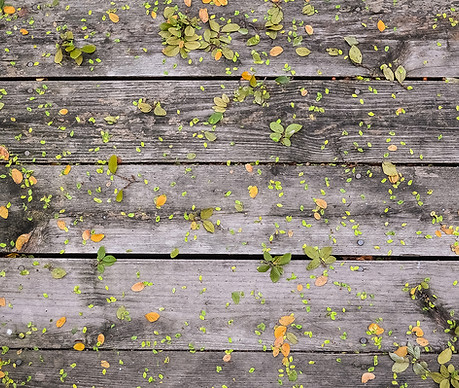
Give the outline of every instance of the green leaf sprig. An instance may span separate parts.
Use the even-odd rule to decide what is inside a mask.
[[[91,44],[86,45],[80,48],[76,47],[74,41],[74,36],[71,31],[67,31],[60,34],[60,38],[63,39],[61,43],[56,45],[57,49],[55,54],[54,61],[57,64],[61,64],[64,58],[64,53],[68,54],[75,62],[79,67],[83,61],[83,53],[91,54],[96,51],[96,46]]]
[[[97,268],[100,273],[104,273],[106,267],[112,266],[117,260],[114,256],[110,255],[106,255],[105,247],[101,246],[98,251],[97,256]]]
[[[418,346],[414,346],[408,342],[407,349],[408,354],[404,358],[394,353],[390,352],[389,354],[390,358],[394,361],[392,368],[392,372],[397,373],[401,373],[405,371],[411,363],[414,373],[419,376],[427,376],[430,372],[427,363],[424,361],[420,360],[421,356],[421,348]]]
[[[459,371],[455,369],[454,365],[450,364],[447,367],[446,364],[452,359],[452,350],[448,347],[441,352],[438,356],[437,360],[440,365],[440,369],[439,372],[433,372],[428,375],[438,384],[440,388],[450,388],[451,386],[455,388],[459,388]]]
[[[215,231],[215,226],[211,220],[210,219],[213,214],[214,208],[209,208],[201,210],[199,216],[195,213],[191,213],[187,215],[185,213],[185,218],[190,220],[191,221],[192,221],[191,229],[195,230],[199,228],[199,222],[201,222],[205,230],[210,233],[214,233]]]
[[[257,267],[257,272],[266,272],[270,269],[270,278],[274,283],[279,281],[281,276],[284,272],[284,266],[291,262],[291,253],[287,253],[281,256],[277,256],[273,257],[269,252],[264,252],[263,261],[261,265]]]
[[[274,132],[270,134],[270,138],[275,142],[279,142],[285,146],[289,147],[291,146],[291,142],[290,138],[296,133],[303,127],[302,125],[293,123],[289,125],[285,128],[281,125],[281,121],[279,118],[278,120],[270,123],[270,129]]]
[[[283,22],[284,15],[283,11],[279,3],[273,3],[271,8],[268,11],[268,19],[265,24],[266,30],[267,28],[266,34],[273,40],[277,39],[278,32],[283,29],[283,25],[279,23]]]
[[[313,270],[317,268],[321,265],[325,266],[333,264],[337,258],[331,255],[332,251],[332,247],[325,247],[321,249],[316,248],[311,246],[304,245],[303,247],[304,253],[313,260],[307,265],[307,270]]]
[[[223,55],[227,60],[237,61],[238,54],[228,47],[232,40],[230,33],[239,31],[241,27],[236,23],[228,23],[221,26],[212,15],[208,22],[210,27],[204,31],[199,47],[207,52],[211,52],[213,58],[218,61]]]

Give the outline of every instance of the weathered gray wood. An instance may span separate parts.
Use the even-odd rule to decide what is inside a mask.
[[[400,385],[406,383],[408,387],[433,388],[439,386],[430,379],[424,380],[414,374],[411,368],[398,376],[395,381],[391,370],[392,362],[387,355],[378,357],[378,364],[374,369],[375,379],[363,385],[360,377],[375,363],[372,355],[329,353],[293,353],[294,364],[298,374],[297,383],[289,382],[280,359],[275,359],[268,353],[234,352],[229,363],[222,362],[223,352],[207,352],[192,354],[184,352],[163,352],[155,355],[150,352],[114,352],[36,351],[27,351],[18,356],[10,352],[6,354],[13,360],[22,359],[23,363],[14,369],[11,364],[3,368],[16,381],[24,381],[31,377],[25,386],[46,388],[51,386],[84,388],[89,387],[145,387],[156,384],[165,387],[191,386],[200,387],[279,387],[279,380],[286,387],[309,386],[353,388],[370,386],[384,387],[393,387],[393,380]],[[427,354],[423,357],[433,369],[437,370],[436,356]],[[108,361],[110,366],[103,375],[101,361]],[[60,369],[66,373],[66,377],[60,381]],[[453,363],[458,361],[458,357],[454,356]],[[152,377],[151,384],[147,381]]]
[[[386,154],[393,162],[424,163],[459,163],[459,155],[456,146],[459,142],[457,100],[459,85],[434,82],[413,82],[414,90],[408,91],[396,84],[385,82],[327,81],[295,81],[282,87],[273,82],[266,82],[271,95],[268,108],[253,104],[250,98],[242,103],[233,102],[215,132],[217,140],[204,146],[203,132],[211,129],[209,125],[202,125],[212,113],[213,99],[224,92],[231,96],[242,82],[159,82],[66,82],[6,82],[1,85],[8,92],[2,99],[4,106],[0,120],[3,128],[0,134],[0,143],[5,145],[23,161],[54,162],[58,156],[61,163],[92,162],[107,158],[114,152],[126,162],[164,162],[187,161],[188,153],[195,153],[197,162],[234,162],[273,161],[277,157],[283,162],[380,162]],[[292,137],[292,147],[286,147],[271,141],[269,123],[280,118],[285,125],[295,122],[304,127]],[[166,118],[140,112],[132,103],[140,98],[160,101],[168,113]],[[119,121],[112,126],[103,119],[110,115],[119,117]],[[399,147],[394,153],[387,150],[391,144]],[[63,107],[70,112],[64,116],[58,113]],[[311,111],[314,107],[324,108],[324,113]],[[303,87],[309,92],[304,98],[300,92]],[[106,144],[101,132],[110,134]],[[201,120],[195,125],[189,126],[194,118]],[[396,112],[403,108],[405,113]]]
[[[95,254],[82,259],[34,259],[1,259],[0,270],[5,271],[5,277],[0,278],[1,294],[6,300],[7,307],[1,307],[0,342],[13,348],[40,348],[67,349],[73,346],[75,340],[82,340],[89,349],[96,345],[98,333],[104,333],[106,340],[101,349],[188,350],[190,344],[196,349],[217,350],[230,349],[260,351],[264,349],[270,350],[274,340],[274,328],[281,316],[294,313],[300,329],[291,327],[290,331],[298,336],[299,343],[291,346],[293,351],[387,352],[395,350],[395,343],[404,344],[408,341],[415,343],[415,336],[407,333],[410,325],[415,326],[419,322],[431,351],[439,352],[452,337],[444,332],[445,327],[431,314],[423,309],[424,305],[419,301],[412,300],[405,288],[410,289],[430,277],[430,291],[438,298],[433,301],[441,308],[446,319],[451,319],[450,313],[458,310],[459,287],[452,284],[459,279],[459,270],[454,261],[407,261],[373,262],[351,261],[338,262],[328,271],[329,281],[324,287],[316,287],[311,275],[320,276],[324,270],[306,271],[307,260],[294,260],[285,269],[285,276],[277,283],[272,283],[268,274],[256,272],[258,260],[178,260],[122,259],[107,269],[100,281],[95,266]],[[380,326],[384,328],[380,349],[373,344],[372,336],[366,333],[368,325],[381,319]],[[131,322],[122,321],[116,318],[117,309],[123,305],[130,312]],[[62,279],[52,279],[49,267],[66,269],[67,275]],[[153,282],[138,294],[130,290],[131,286],[140,281]],[[150,324],[143,315],[151,311],[161,313],[159,320]],[[233,301],[231,293],[243,291],[244,295],[237,306]],[[27,332],[30,321],[37,330],[21,339],[19,334]],[[64,315],[68,320],[63,327],[57,328],[54,323]],[[297,291],[297,284],[303,284],[303,292]],[[362,338],[368,340],[367,345],[361,345]],[[25,276],[19,273],[24,270],[29,271]],[[313,332],[311,337],[304,332]]]
[[[169,254],[174,248],[179,248],[181,253],[196,254],[260,254],[264,243],[276,252],[302,253],[303,244],[322,246],[333,245],[337,255],[387,255],[456,256],[449,247],[457,240],[455,235],[434,236],[442,223],[456,228],[459,222],[457,190],[452,190],[459,169],[455,167],[398,167],[405,180],[396,188],[391,185],[379,166],[362,165],[351,169],[344,166],[292,166],[274,165],[254,166],[253,173],[248,173],[243,165],[226,166],[216,165],[120,165],[113,182],[107,174],[107,166],[74,166],[68,175],[62,175],[64,166],[36,166],[24,166],[33,170],[38,183],[33,189],[30,203],[27,189],[22,189],[8,176],[10,169],[3,166],[0,170],[4,177],[0,194],[0,204],[12,203],[8,220],[1,220],[0,243],[4,244],[2,251],[8,251],[11,242],[24,233],[32,233],[29,243],[23,248],[23,252],[38,253],[94,253],[100,245],[90,241],[83,246],[82,233],[87,229],[106,235],[102,243],[113,253]],[[202,226],[196,231],[191,230],[191,221],[184,218],[185,214],[210,207],[221,208],[210,218],[215,225],[215,234],[206,232]],[[321,220],[314,219],[312,210],[316,207],[313,198],[324,198],[329,204]],[[162,194],[167,195],[167,203],[160,209],[155,208],[155,198]],[[121,203],[116,203],[114,190],[128,186]],[[248,187],[257,185],[259,193],[255,199],[250,198]],[[57,219],[65,221],[69,232],[58,228]],[[444,219],[432,225],[431,211]],[[44,210],[43,198],[52,196],[48,210]],[[242,212],[235,210],[235,201],[242,201],[244,208]],[[137,180],[132,185],[127,178]]]
[[[459,76],[458,57],[457,27],[452,25],[457,18],[457,11],[452,12],[450,2],[429,2],[422,0],[388,3],[381,0],[357,4],[350,0],[339,3],[339,8],[332,2],[313,3],[319,13],[311,17],[302,14],[303,2],[281,3],[285,13],[284,32],[277,40],[273,41],[265,35],[264,21],[271,2],[259,2],[255,4],[235,0],[226,7],[205,6],[199,1],[194,1],[191,10],[179,1],[179,9],[191,16],[197,16],[199,8],[207,7],[210,14],[226,17],[248,28],[249,34],[245,36],[235,33],[230,47],[241,55],[236,63],[222,59],[217,63],[205,52],[194,53],[192,65],[180,58],[166,58],[160,51],[163,47],[158,33],[164,8],[161,4],[156,20],[152,19],[141,2],[129,1],[122,3],[130,8],[117,7],[120,23],[114,24],[107,17],[107,7],[91,1],[82,1],[76,6],[63,3],[51,8],[36,2],[29,0],[20,5],[27,10],[22,17],[1,18],[3,47],[0,53],[0,62],[5,70],[1,75],[9,77],[38,76],[67,76],[88,77],[105,75],[112,76],[161,76],[165,75],[224,76],[236,66],[234,73],[238,74],[254,65],[250,50],[268,53],[272,46],[281,45],[285,51],[278,57],[262,56],[270,61],[269,65],[256,65],[259,75],[280,75],[287,64],[299,75],[312,76],[350,76],[366,74],[381,74],[379,66],[384,63],[393,62],[395,66],[402,64],[408,71],[408,76],[449,77]],[[87,62],[80,68],[67,61],[62,67],[53,63],[55,45],[59,40],[59,34],[55,29],[64,25],[74,32],[77,45],[89,43],[97,45],[97,53],[89,57],[101,59],[92,72]],[[359,41],[365,67],[355,67],[345,56],[349,47],[343,40],[343,36],[356,36]],[[298,33],[304,37],[302,45],[311,49],[312,53],[307,57],[298,57],[292,42],[287,42],[287,37],[294,32],[293,19]],[[257,33],[261,34],[262,42],[254,47],[246,47],[246,40]],[[331,46],[344,50],[344,56],[330,57],[325,50]],[[386,23],[387,28],[382,34],[377,30],[377,23],[380,18]],[[314,35],[308,36],[304,30],[302,23],[313,25]],[[20,32],[20,28],[26,28],[30,34],[23,36]],[[240,11],[236,17],[235,11]]]

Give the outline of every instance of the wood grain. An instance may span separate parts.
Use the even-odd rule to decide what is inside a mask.
[[[119,23],[112,23],[107,16],[110,7],[87,0],[79,2],[78,6],[61,3],[54,7],[28,0],[21,4],[24,11],[13,16],[0,19],[1,26],[4,31],[0,62],[5,70],[2,75],[8,77],[60,77],[131,76],[160,77],[168,75],[213,77],[237,74],[254,66],[260,76],[279,76],[287,68],[302,76],[328,76],[382,75],[379,67],[384,63],[405,66],[410,77],[458,77],[458,53],[457,10],[451,11],[451,5],[448,1],[430,2],[419,0],[390,3],[379,0],[361,4],[346,0],[337,5],[330,2],[313,4],[318,12],[310,17],[302,14],[303,2],[290,2],[282,5],[285,15],[283,24],[284,32],[274,41],[265,35],[265,20],[270,2],[249,3],[235,0],[226,7],[206,6],[212,16],[228,18],[248,29],[248,35],[234,34],[230,47],[240,55],[236,63],[223,59],[216,63],[207,52],[193,53],[191,64],[180,58],[167,58],[161,53],[162,45],[158,32],[164,6],[159,6],[156,19],[152,19],[142,3],[130,0],[113,9],[120,17]],[[88,43],[97,45],[97,52],[87,58],[101,60],[92,65],[85,61],[81,68],[66,60],[62,66],[53,63],[56,43],[60,40],[58,29],[65,25],[74,32],[77,46]],[[346,56],[349,47],[344,40],[345,36],[357,36],[365,67],[354,66]],[[296,55],[293,40],[294,35],[303,36],[301,46],[308,47],[312,52],[307,58]],[[205,6],[196,0],[190,9],[179,1],[178,9],[191,16],[197,16],[199,9]],[[253,48],[270,64],[255,65],[251,53]],[[278,57],[269,57],[268,52],[275,45],[281,45],[285,52]],[[257,46],[247,47],[246,40],[258,33],[262,40]],[[325,51],[329,47],[343,49],[343,55],[334,58]],[[308,36],[304,29],[305,24],[313,25],[314,35]],[[379,18],[388,26],[382,34],[377,27]],[[26,28],[30,34],[22,35],[20,28]]]
[[[253,103],[251,97],[242,103],[232,102],[223,119],[215,128],[216,141],[206,141],[204,131],[212,131],[211,125],[205,125],[212,112],[213,98],[226,93],[232,98],[234,90],[248,82],[190,81],[162,81],[84,82],[64,81],[59,82],[2,82],[7,94],[1,100],[6,105],[2,108],[0,142],[24,162],[53,163],[94,163],[115,153],[126,163],[160,163],[190,162],[189,153],[195,154],[194,162],[273,162],[278,158],[280,162],[311,163],[343,162],[380,163],[384,157],[394,162],[409,163],[459,163],[459,155],[456,145],[459,141],[457,100],[459,84],[432,82],[411,82],[413,90],[408,91],[396,84],[387,82],[333,81],[293,81],[283,87],[271,81],[265,84],[271,96],[268,107],[262,107]],[[304,127],[291,138],[292,146],[286,147],[271,140],[269,123],[281,119],[283,124],[298,123]],[[166,118],[142,113],[132,102],[146,97],[149,102],[160,101],[167,112]],[[119,116],[117,123],[110,125],[103,119],[108,116]],[[59,114],[60,109],[68,109],[68,115]],[[397,151],[389,151],[387,147],[396,145]],[[301,96],[301,89],[309,93],[305,96]]]

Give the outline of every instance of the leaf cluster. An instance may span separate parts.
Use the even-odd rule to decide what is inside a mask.
[[[408,354],[403,357],[391,352],[389,354],[390,358],[394,361],[392,368],[392,372],[397,373],[403,373],[412,363],[412,368],[415,374],[421,376],[427,376],[430,372],[428,366],[426,362],[420,360],[421,354],[421,348],[418,346],[414,346],[408,342],[407,349]]]
[[[167,112],[166,111],[161,105],[162,104],[158,101],[154,101],[153,106],[154,104],[154,110],[152,105],[151,104],[146,102],[146,99],[144,99],[140,98],[136,103],[139,110],[144,113],[149,113],[153,110],[154,115],[157,116],[166,116]]]
[[[91,44],[79,48],[75,46],[73,33],[71,31],[67,31],[60,34],[60,38],[62,39],[61,43],[56,45],[57,49],[55,55],[54,62],[58,64],[62,63],[64,57],[64,53],[68,54],[75,62],[79,67],[83,61],[83,53],[91,54],[96,51],[96,46]]]
[[[273,3],[272,7],[268,11],[268,19],[264,26],[267,28],[266,34],[272,39],[276,39],[279,31],[283,29],[283,25],[279,23],[283,21],[284,14],[279,4]]]
[[[270,137],[273,141],[278,142],[288,147],[291,146],[291,142],[290,138],[297,132],[302,129],[302,125],[293,123],[284,128],[281,124],[280,118],[279,120],[270,123],[270,129],[274,132],[270,134]]]
[[[236,23],[228,23],[222,26],[214,19],[209,19],[209,28],[204,31],[200,45],[200,48],[205,50],[207,52],[211,52],[212,57],[216,60],[220,59],[222,54],[226,59],[236,61],[237,59],[237,54],[227,46],[231,43],[232,39],[230,34],[240,30],[240,26]]]
[[[97,256],[97,268],[100,273],[104,273],[106,267],[112,266],[117,260],[114,256],[110,255],[106,255],[105,247],[101,246],[98,251]]]
[[[230,101],[229,97],[224,92],[221,97],[214,97],[214,104],[216,104],[212,107],[215,112],[218,113],[222,113],[226,112],[226,110]]]
[[[396,79],[401,84],[402,84],[406,77],[406,70],[403,66],[399,65],[395,71],[392,70],[391,65],[392,64],[386,65],[388,64],[382,64],[380,67],[386,79],[390,81],[394,81]]]
[[[459,372],[452,364],[446,365],[452,358],[452,350],[448,347],[440,353],[437,360],[440,365],[440,369],[439,372],[433,372],[429,374],[429,378],[430,377],[437,383],[438,383],[440,388],[450,388],[451,386],[455,388],[459,388]]]
[[[258,272],[266,272],[270,269],[270,277],[273,283],[278,282],[280,278],[284,272],[284,266],[291,262],[291,253],[287,253],[281,256],[277,256],[273,257],[269,252],[264,252],[264,259],[261,265],[257,267]]]
[[[241,86],[237,88],[234,92],[234,100],[238,102],[242,102],[249,96],[253,96],[253,103],[257,104],[261,106],[268,106],[267,102],[270,98],[270,93],[266,89],[265,85],[258,83],[256,87],[248,86]]]
[[[195,213],[191,213],[187,216],[186,216],[191,222],[192,220],[191,229],[196,230],[199,226],[199,222],[201,222],[205,230],[210,233],[214,233],[215,231],[215,226],[211,220],[210,219],[213,214],[214,209],[212,208],[208,208],[200,211],[199,216]]]
[[[325,247],[321,249],[316,248],[311,246],[304,245],[303,247],[304,253],[313,260],[307,265],[307,270],[313,270],[317,268],[321,265],[325,266],[333,264],[337,258],[331,255],[332,251],[332,247]]]
[[[349,52],[349,54],[348,52],[349,57],[354,64],[361,65],[362,63],[362,54],[360,50],[357,46],[359,43],[357,39],[355,37],[351,36],[347,36],[343,38],[350,47]]]

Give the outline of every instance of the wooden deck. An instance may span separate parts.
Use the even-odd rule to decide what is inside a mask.
[[[450,348],[453,354],[444,364],[459,367],[456,349],[459,301],[459,193],[457,179],[459,172],[459,3],[410,0],[251,2],[231,0],[223,7],[198,1],[169,3],[191,18],[205,8],[213,21],[238,24],[242,30],[229,34],[228,46],[236,57],[216,60],[205,50],[193,50],[187,59],[164,56],[160,29],[166,2],[23,1],[5,4],[0,17],[0,346],[0,380],[4,386],[90,388],[147,386],[217,388],[268,387],[439,387],[429,374],[440,370],[438,356]],[[80,67],[66,53],[60,64],[55,63],[56,44],[62,44],[61,32],[72,31],[75,46],[96,45],[95,53],[85,53]],[[278,282],[272,283],[269,274],[256,271],[265,253],[294,255]],[[309,271],[304,246],[331,247],[337,262]],[[270,124],[280,119],[284,128],[293,123],[302,125],[287,147],[270,139]],[[421,357],[406,356],[410,367],[398,373],[388,353],[401,352],[407,344],[420,347]],[[269,8],[283,9],[282,26],[275,40],[265,34]],[[242,72],[254,73],[257,84],[251,92],[270,94],[265,101],[255,101],[253,93],[240,98],[249,85]],[[101,246],[118,260],[101,274],[96,257]],[[407,70],[403,82],[385,80],[383,65]],[[221,117],[214,116],[215,98],[225,94],[231,99]],[[167,114],[144,113],[138,106],[143,100],[153,107],[158,101]],[[395,184],[383,170],[382,162],[393,162],[399,175]],[[362,64],[350,59],[348,42],[355,43],[362,55]],[[280,318],[291,315],[296,319],[279,335]],[[274,358],[276,336],[288,346]],[[413,373],[421,361],[428,363],[423,377]],[[118,158],[116,173],[108,162],[112,154]],[[297,47],[309,48],[309,56],[297,55]],[[198,36],[210,25],[199,21]],[[213,213],[201,218],[201,211],[213,208]]]

